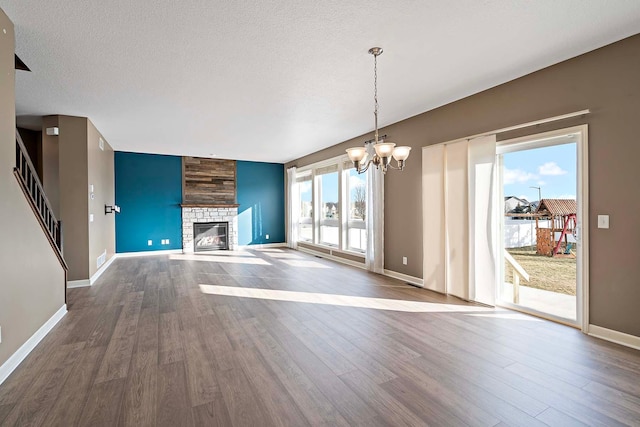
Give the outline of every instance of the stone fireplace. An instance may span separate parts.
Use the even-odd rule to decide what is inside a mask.
[[[228,223],[227,236],[229,250],[234,250],[238,246],[237,223],[237,206],[229,207],[197,206],[189,206],[182,204],[182,232],[183,240],[182,244],[183,252],[194,252],[194,223],[213,223],[224,222]]]
[[[181,205],[182,209],[182,250],[186,253],[194,252],[194,240],[197,236],[194,232],[195,228],[207,228],[199,226],[194,228],[194,224],[217,223],[227,223],[226,236],[226,245],[222,246],[218,244],[211,245],[205,250],[235,250],[238,245],[238,205],[236,201],[236,162],[232,160],[213,159],[192,157],[183,157],[183,201]]]

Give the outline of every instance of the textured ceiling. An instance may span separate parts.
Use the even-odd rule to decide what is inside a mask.
[[[98,0],[0,0],[0,6],[16,24],[16,52],[34,72],[17,72],[17,112],[20,122],[28,123],[31,118],[49,114],[89,116],[116,150],[284,162],[373,130],[372,73],[373,63],[367,49],[381,45],[385,51],[379,60],[380,125],[393,123],[640,32],[640,0],[409,0],[401,1],[337,0],[315,1],[285,0],[218,1],[210,0]]]

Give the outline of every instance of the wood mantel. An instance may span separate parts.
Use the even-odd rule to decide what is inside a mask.
[[[231,160],[191,157],[183,157],[183,206],[190,205],[200,205],[200,207],[227,207],[237,203],[236,192],[236,160]]]
[[[182,203],[180,206],[184,208],[238,208],[239,204],[208,203],[197,203],[193,202],[195,203]]]

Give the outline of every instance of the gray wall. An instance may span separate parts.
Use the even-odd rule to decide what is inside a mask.
[[[87,128],[87,119],[82,117],[62,116],[57,116],[60,133],[58,137],[59,157],[59,179],[60,219],[63,223],[64,251],[64,257],[69,268],[68,281],[85,280],[89,278],[89,228],[88,197]]]
[[[390,172],[385,179],[385,268],[416,277],[422,277],[421,147],[588,108],[593,112],[585,117],[519,131],[518,134],[531,134],[585,123],[589,125],[590,298],[590,323],[640,337],[640,311],[636,308],[640,297],[639,279],[640,275],[640,229],[635,218],[640,210],[640,197],[634,186],[640,179],[640,168],[636,165],[640,154],[640,145],[637,141],[640,129],[640,34],[458,101],[383,128],[381,132],[397,143],[412,146],[412,153],[404,173]],[[370,133],[288,163],[286,167],[295,165],[299,167],[342,154],[345,148],[357,145],[370,138]],[[610,214],[612,228],[605,230],[596,228],[597,214]],[[408,256],[408,266],[402,265],[402,256]],[[503,139],[516,134],[498,136]]]
[[[57,122],[60,133],[52,143],[57,145],[58,152],[59,180],[59,189],[53,191],[59,198],[60,218],[63,222],[64,248],[64,256],[69,268],[68,277],[69,281],[88,280],[97,270],[97,259],[106,249],[108,261],[115,252],[115,222],[113,214],[105,215],[104,204],[113,204],[115,196],[114,169],[114,152],[106,140],[102,151],[99,147],[99,139],[101,135],[91,121],[85,117],[65,116],[45,116],[45,121]],[[45,162],[45,168],[55,169],[55,157],[51,156],[51,162]],[[90,184],[94,185],[94,200],[90,198]],[[89,222],[89,214],[94,214],[94,222]]]
[[[64,271],[20,188],[12,171],[15,164],[15,112],[14,31],[12,23],[0,8],[0,196],[3,200],[0,204],[0,234],[4,243],[0,246],[0,325],[2,329],[2,341],[0,345],[0,367],[13,354],[55,313],[64,305],[64,296],[65,278]]]
[[[42,166],[43,172],[42,181],[43,187],[55,216],[60,219],[59,172],[59,155],[58,136],[51,136],[46,134],[46,128],[59,126],[57,116],[48,116],[43,118],[42,131]]]
[[[115,204],[114,152],[114,151],[102,136],[90,120],[87,120],[87,143],[88,165],[88,184],[94,186],[94,199],[91,201],[88,186],[85,193],[89,204],[88,209],[89,213],[94,215],[94,222],[89,223],[89,245],[88,249],[89,259],[89,277],[97,272],[97,258],[106,250],[107,260],[115,254],[115,214],[105,215],[104,204],[111,205]],[[104,142],[104,150],[99,149],[99,140],[101,136]]]

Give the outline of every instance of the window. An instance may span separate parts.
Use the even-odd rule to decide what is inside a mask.
[[[320,205],[320,228],[319,243],[335,246],[339,246],[340,242],[340,214],[339,191],[339,175],[337,165],[317,170],[318,190]]]
[[[364,252],[366,250],[367,238],[367,234],[365,218],[366,212],[366,175],[360,175],[353,167],[346,171],[348,199],[349,200],[348,211],[347,234],[347,248],[351,250]]]
[[[366,220],[366,196],[367,190],[366,175],[359,175],[349,162],[342,155],[341,157],[299,170],[296,176],[296,183],[298,188],[300,204],[300,210],[298,222],[298,237],[300,241],[321,245],[329,246],[342,250],[365,253],[367,240]]]
[[[307,241],[313,241],[313,219],[312,176],[310,172],[306,174],[299,174],[296,180],[298,184],[300,205],[300,217],[298,223],[298,236],[300,240]]]

